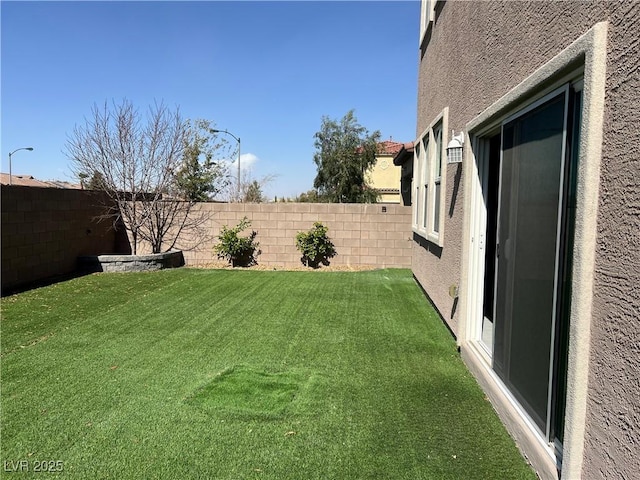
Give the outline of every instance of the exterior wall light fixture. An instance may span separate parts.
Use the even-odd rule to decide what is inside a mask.
[[[451,164],[454,163],[462,163],[463,154],[464,136],[464,132],[461,132],[457,135],[455,135],[455,131],[452,131],[452,138],[448,144],[446,149],[447,151],[447,163]]]

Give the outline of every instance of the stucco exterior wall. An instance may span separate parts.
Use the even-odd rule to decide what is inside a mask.
[[[427,33],[426,48],[420,53],[416,139],[445,107],[449,107],[449,128],[459,132],[467,123],[599,21],[607,18],[607,10],[602,2],[593,3],[481,1],[461,2],[450,1],[437,3],[434,27]],[[462,207],[449,210],[445,221],[445,245],[440,259],[424,248],[414,248],[414,261],[417,279],[424,278],[427,284],[423,284],[440,312],[451,312],[454,301],[448,294],[448,285],[459,283],[459,263],[462,251],[460,239],[464,217]],[[425,274],[435,269],[443,274],[447,286],[431,284]],[[453,168],[447,168],[447,186],[456,184],[455,176],[462,173]],[[461,207],[465,191],[459,190],[455,198]],[[448,321],[457,334],[457,314]],[[451,131],[445,133],[444,144],[449,143]],[[446,196],[451,197],[453,193],[448,191]]]
[[[446,171],[447,181],[444,227],[444,247],[440,247],[426,240],[420,236],[414,233],[412,268],[414,275],[426,291],[437,309],[452,331],[457,335],[458,329],[458,303],[455,298],[450,295],[450,286],[460,287],[460,279],[463,220],[464,219],[462,209],[464,201],[463,192],[461,188],[462,165],[447,165]]]
[[[598,245],[596,253],[595,284],[591,338],[591,358],[583,475],[587,478],[631,478],[640,472],[640,150],[640,13],[640,2],[620,2],[611,6],[608,51],[604,137],[598,218]]]
[[[379,154],[376,158],[376,162],[373,168],[369,174],[369,183],[372,188],[379,189],[396,189],[399,193],[387,193],[381,194],[379,201],[383,203],[400,203],[401,199],[400,190],[401,167],[394,165],[392,155]]]
[[[640,3],[636,0],[604,2],[512,2],[506,1],[438,2],[434,22],[420,54],[417,137],[445,107],[449,107],[449,129],[463,130],[465,125],[600,21],[608,21],[606,78],[600,190],[597,217],[598,230],[591,330],[586,429],[581,478],[633,478],[640,469],[640,332],[640,190],[640,100]],[[457,171],[447,171],[447,214],[443,249],[424,242],[414,242],[412,266],[416,277],[457,336],[461,326],[448,290],[449,284],[460,284],[461,235],[464,218],[462,203],[465,191],[456,192],[456,202],[451,204]]]

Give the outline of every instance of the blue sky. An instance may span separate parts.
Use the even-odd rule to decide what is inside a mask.
[[[252,177],[275,176],[266,189],[268,196],[293,196],[311,188],[315,174],[313,135],[320,129],[322,115],[337,119],[353,108],[360,123],[371,131],[379,129],[384,140],[412,141],[415,136],[419,14],[419,1],[287,2],[149,2],[1,2],[1,132],[2,172],[8,172],[8,152],[20,147],[34,146],[34,152],[20,151],[12,157],[13,174],[30,174],[39,179],[73,180],[64,150],[67,135],[90,114],[92,104],[127,98],[143,111],[157,100],[179,109],[185,118],[205,118],[215,123],[216,128],[228,130],[242,139],[242,165],[251,165]]]

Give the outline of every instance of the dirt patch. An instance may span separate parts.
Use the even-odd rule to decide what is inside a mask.
[[[214,269],[235,270],[248,270],[271,271],[305,271],[328,272],[345,272],[366,271],[378,269],[380,268],[372,265],[336,265],[322,266],[319,268],[315,269],[301,265],[262,265],[260,264],[248,267],[233,267],[225,262],[214,262],[209,264],[187,265],[188,268]]]

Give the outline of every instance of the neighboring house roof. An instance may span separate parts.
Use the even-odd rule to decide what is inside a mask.
[[[28,175],[12,175],[12,184],[21,186],[42,187],[50,187],[50,185],[36,179],[32,176]],[[10,185],[10,178],[9,174],[1,173],[0,176],[0,183],[4,185]]]
[[[57,180],[52,180],[50,181],[46,181],[45,183],[49,184],[49,186],[58,188],[71,189],[83,189],[81,184],[75,184],[70,182]]]
[[[390,139],[391,140],[386,140],[378,143],[378,148],[377,155],[394,155],[401,149],[403,145],[407,145],[409,144],[404,144],[400,142],[396,142]],[[362,153],[363,147],[361,146],[356,149],[357,153]]]
[[[33,187],[50,188],[79,189],[83,188],[78,184],[74,184],[64,181],[43,181],[36,179],[30,175],[12,175],[12,185]],[[0,184],[5,185],[10,185],[10,175],[5,173],[0,173]]]
[[[414,143],[404,143],[401,147],[396,153],[393,159],[394,165],[402,165],[410,159],[413,160],[414,147]]]
[[[386,140],[379,143],[379,154],[388,155],[395,155],[405,144],[391,140]]]

